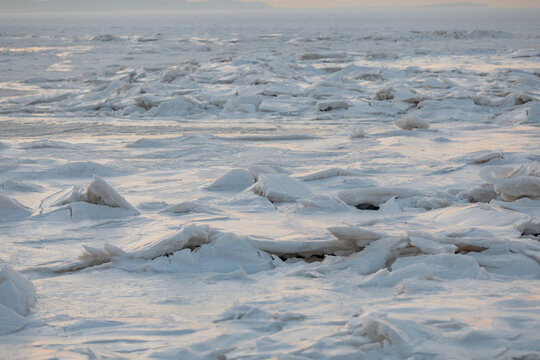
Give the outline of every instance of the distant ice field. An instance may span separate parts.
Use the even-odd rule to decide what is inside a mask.
[[[411,9],[338,12],[273,11],[257,13],[122,14],[0,17],[0,359],[54,358],[81,359],[535,359],[540,358],[540,83],[540,10],[496,9]]]

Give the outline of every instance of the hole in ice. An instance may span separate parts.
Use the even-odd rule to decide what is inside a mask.
[[[359,204],[355,205],[356,208],[360,210],[370,210],[375,211],[380,209],[380,206],[367,203],[365,204]]]
[[[471,252],[482,252],[489,249],[486,247],[470,244],[464,244],[462,245],[457,245],[456,244],[457,248],[455,252],[457,254],[465,255]]]

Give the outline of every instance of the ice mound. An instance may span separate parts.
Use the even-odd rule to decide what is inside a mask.
[[[177,79],[177,78],[185,76],[187,72],[177,67],[173,67],[163,71],[160,75],[160,80],[161,82],[170,83]]]
[[[357,250],[364,248],[374,241],[378,240],[385,236],[385,235],[366,229],[354,226],[347,227],[334,227],[328,228],[328,231],[339,240],[345,243],[350,244],[350,248]]]
[[[468,163],[474,164],[478,164],[476,165],[487,163],[495,159],[503,159],[505,154],[501,151],[479,151],[477,152],[471,153],[462,158]]]
[[[55,149],[70,148],[74,147],[74,145],[70,143],[61,141],[47,140],[38,140],[36,141],[20,143],[18,148],[25,149]]]
[[[56,273],[79,271],[91,267],[102,265],[116,266],[129,271],[170,271],[172,267],[179,271],[208,271],[222,273],[231,273],[237,271],[243,271],[249,273],[272,269],[275,259],[269,254],[257,248],[251,243],[251,239],[215,229],[205,225],[188,224],[181,227],[179,231],[165,237],[146,239],[131,244],[126,251],[108,244],[101,249],[84,246],[84,253],[79,257],[79,261],[48,269]]]
[[[396,93],[395,89],[390,87],[386,87],[381,89],[376,92],[374,98],[379,101],[383,101],[390,100],[394,99]]]
[[[429,77],[424,80],[424,86],[428,88],[441,89],[445,89],[449,88],[453,85],[452,84],[444,80],[434,77]]]
[[[91,41],[92,41],[106,42],[117,41],[121,39],[117,36],[112,34],[97,34],[99,35],[94,35],[89,37],[88,40]]]
[[[28,208],[21,204],[16,200],[5,195],[0,192],[0,222],[10,221],[25,218],[31,215],[32,213],[31,209]]]
[[[531,124],[535,124],[540,123],[540,102],[538,101],[533,101],[535,102],[531,102],[530,106],[527,112],[527,117],[525,121],[523,123]]]
[[[343,201],[349,205],[354,206],[362,210],[378,210],[382,204],[392,198],[407,198],[421,195],[421,193],[415,190],[403,188],[383,187],[368,187],[366,188],[362,188],[351,190],[346,190],[338,193],[338,197]]]
[[[311,196],[311,191],[303,185],[287,176],[282,174],[261,174],[253,189],[256,194],[266,197],[273,203],[280,202],[291,202],[303,198]]]
[[[202,113],[204,109],[203,105],[199,101],[194,98],[190,96],[179,96],[179,97],[168,100],[161,103],[157,107],[153,107],[147,111],[146,115],[153,116],[187,116]]]
[[[429,122],[416,115],[412,114],[400,119],[399,119],[395,121],[395,125],[404,130],[423,129],[428,129],[429,127]]]
[[[227,190],[233,190],[237,189],[240,190],[245,189],[251,186],[255,183],[255,179],[251,172],[247,170],[243,169],[235,169],[228,172],[217,179],[209,186],[209,188]]]
[[[360,286],[364,287],[368,286],[381,287],[392,287],[397,285],[405,280],[412,279],[429,280],[433,279],[432,271],[425,263],[418,263],[391,271],[387,269],[381,269],[375,273],[366,277],[367,278],[361,281]]]
[[[487,276],[481,268],[476,260],[471,256],[455,254],[443,254],[433,255],[420,255],[413,257],[400,257],[392,266],[392,270],[401,270],[416,264],[423,264],[429,268],[433,277],[444,279],[450,279],[454,280],[466,278],[487,278]]]
[[[480,176],[489,183],[493,184],[495,192],[501,195],[502,199],[506,201],[514,201],[520,198],[527,197],[533,199],[540,199],[540,169],[536,163],[513,167],[492,167],[484,169],[480,172]]]
[[[296,207],[296,211],[307,212],[324,211],[335,212],[348,211],[351,209],[345,203],[338,199],[337,199],[323,195],[316,195],[311,197],[297,200]]]
[[[0,304],[15,311],[16,312],[21,315],[25,315],[29,312],[31,307],[35,306],[36,300],[36,295],[34,287],[32,283],[10,267],[6,265],[0,271]]]
[[[405,346],[411,342],[407,334],[389,322],[384,315],[378,315],[367,313],[351,321],[347,325],[348,330],[355,335],[360,337],[356,342],[357,347],[369,343],[381,343],[382,345]],[[403,354],[404,349],[400,349],[400,353]],[[362,337],[365,339],[362,342]]]
[[[224,111],[230,112],[234,112],[236,111],[248,113],[253,113],[257,112],[262,101],[262,97],[257,95],[251,96],[238,96],[232,99],[228,100],[224,107]]]
[[[349,131],[349,138],[353,139],[356,138],[361,138],[365,137],[365,132],[362,127],[358,126],[353,126]]]
[[[182,214],[195,212],[196,213],[203,213],[214,214],[219,212],[218,210],[205,206],[195,202],[188,201],[166,207],[165,209],[161,210],[161,212],[166,213],[171,213]]]
[[[320,171],[310,174],[301,177],[300,179],[306,181],[310,181],[326,179],[328,178],[342,176],[358,176],[361,174],[352,170],[337,168],[332,168]]]
[[[321,51],[317,52],[313,51],[314,52],[307,52],[299,55],[298,58],[300,60],[313,60],[334,59],[344,59],[347,57],[347,53],[341,52],[325,51]]]
[[[236,324],[246,326],[256,332],[263,332],[266,334],[271,334],[281,331],[289,322],[302,321],[307,317],[303,314],[290,312],[269,312],[255,306],[247,305],[236,305],[224,312],[218,319],[214,320],[215,323],[232,321],[238,323]]]
[[[104,206],[115,209],[115,208],[127,210],[129,214],[139,214],[139,212],[113,188],[106,181],[95,175],[92,180],[86,187],[78,186],[73,186],[72,188],[53,195],[43,201],[41,207],[58,207],[67,206],[70,210],[72,218],[78,209],[83,212],[91,211],[89,212],[103,213],[104,210],[93,206]],[[105,213],[111,215],[106,210]],[[88,214],[91,218],[93,214]]]
[[[0,182],[0,189],[2,189],[6,191],[29,192],[35,192],[40,191],[41,187],[38,186],[33,184],[27,184],[23,182],[13,180],[9,179],[7,179]]]
[[[317,102],[317,108],[319,111],[323,111],[342,110],[347,110],[350,106],[348,102],[344,100],[336,99],[330,99],[326,100],[321,100]]]

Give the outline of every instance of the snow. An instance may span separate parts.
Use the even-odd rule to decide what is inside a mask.
[[[235,14],[179,14],[67,15],[61,18],[1,16],[0,41],[0,270],[0,359],[44,358],[283,359],[368,359],[535,358],[540,354],[538,296],[540,283],[539,84],[538,10],[463,9],[412,9],[308,12],[296,11]]]

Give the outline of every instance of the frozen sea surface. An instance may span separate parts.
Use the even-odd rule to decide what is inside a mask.
[[[1,18],[0,37],[0,358],[179,359],[463,359],[536,359],[540,357],[540,281],[540,37],[539,10],[474,10],[464,11],[417,10],[338,13],[270,13],[28,18]]]

